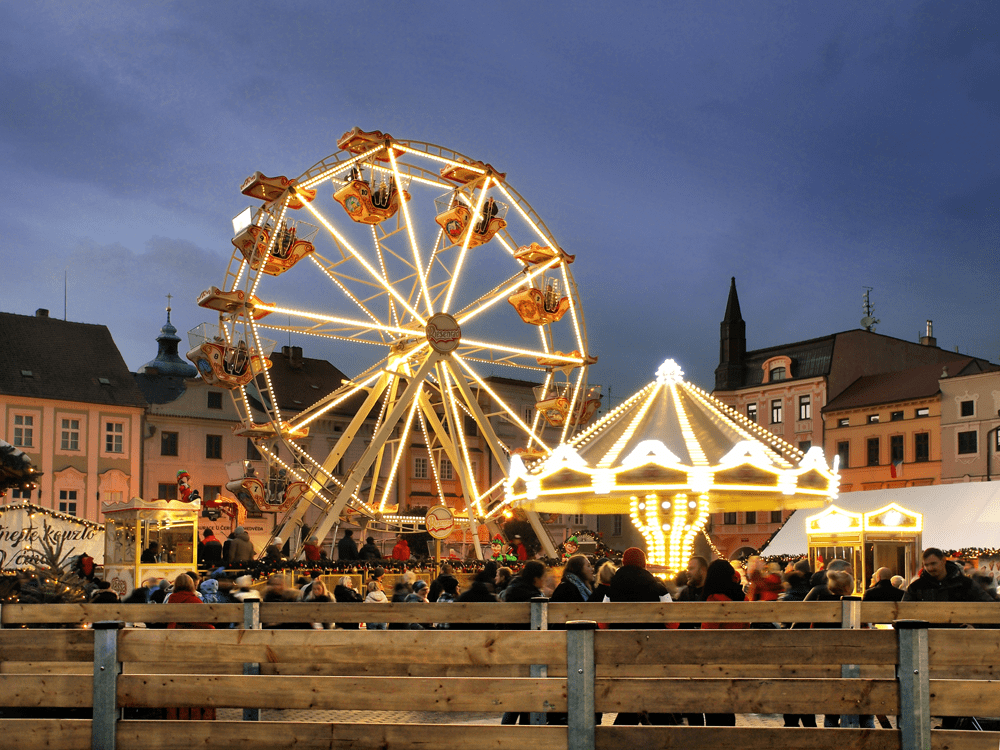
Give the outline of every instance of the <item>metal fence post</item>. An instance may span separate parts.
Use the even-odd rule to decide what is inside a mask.
[[[94,660],[92,714],[92,750],[116,750],[116,727],[120,712],[117,705],[117,680],[121,670],[117,649],[118,633],[124,626],[124,622],[110,621],[94,622],[92,626],[94,634]]]
[[[533,597],[531,601],[531,630],[548,630],[548,618],[547,607],[549,599],[545,596],[540,597]],[[548,677],[548,664],[532,664],[529,668],[529,675],[534,678],[538,677],[543,678]],[[546,723],[546,713],[532,712],[530,718],[530,725],[541,725]]]
[[[841,628],[846,629],[861,629],[861,598],[854,596],[843,596],[842,600],[842,617]],[[841,664],[841,678],[860,678],[860,666],[856,664]],[[846,728],[856,728],[860,726],[859,716],[855,714],[845,715],[840,716],[840,726]]]
[[[901,750],[931,750],[929,671],[928,626],[927,621],[909,620],[896,620],[893,624],[898,636],[898,659],[897,676],[900,698],[899,729],[901,733]]]
[[[243,629],[247,630],[254,629],[261,629],[260,614],[260,600],[244,600],[243,619]],[[260,721],[260,708],[244,708],[242,717],[243,721]],[[243,663],[243,675],[260,675],[260,667],[259,663]]]
[[[595,746],[595,683],[596,671],[594,647],[596,621],[568,621],[566,625],[567,631],[567,687],[568,709],[567,744],[568,750],[593,750]]]

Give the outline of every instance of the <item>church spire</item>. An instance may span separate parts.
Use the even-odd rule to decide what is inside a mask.
[[[170,302],[173,295],[167,294],[168,304],[166,308],[167,320],[160,330],[160,334],[156,339],[158,346],[158,352],[155,359],[138,368],[137,372],[141,373],[190,378],[197,377],[197,369],[192,365],[184,361],[178,354],[178,346],[181,340],[170,320],[171,307]]]
[[[732,277],[724,319],[720,325],[720,362],[715,372],[716,378],[715,390],[731,390],[742,386],[746,345],[745,322],[742,318],[736,286],[735,277]]]

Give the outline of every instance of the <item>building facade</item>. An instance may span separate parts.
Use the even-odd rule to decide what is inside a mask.
[[[0,348],[4,353],[4,368],[0,369],[0,437],[26,453],[43,474],[36,491],[10,491],[3,502],[29,500],[43,507],[100,523],[100,503],[127,498],[140,493],[142,469],[142,442],[145,402],[106,326],[62,321],[48,316],[48,311],[39,309],[34,317],[0,313]]]
[[[992,481],[1000,480],[1000,370],[995,369],[987,372],[961,373],[940,379],[941,438],[942,452],[941,483]]]

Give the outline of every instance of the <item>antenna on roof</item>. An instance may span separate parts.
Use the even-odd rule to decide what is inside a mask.
[[[863,296],[863,309],[864,317],[860,320],[860,325],[865,331],[874,332],[875,326],[881,321],[873,317],[874,308],[870,301],[870,292],[874,289],[871,287],[863,287],[864,291]]]
[[[67,319],[68,295],[68,270],[64,270],[64,321],[68,320]]]

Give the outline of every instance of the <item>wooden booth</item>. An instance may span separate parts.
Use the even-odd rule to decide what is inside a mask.
[[[908,581],[917,573],[921,561],[923,516],[893,502],[881,508],[865,513],[852,512],[833,505],[805,520],[810,565],[815,570],[825,567],[831,560],[842,559],[851,562],[855,577],[855,590],[860,593],[866,589],[875,570],[885,566]]]

